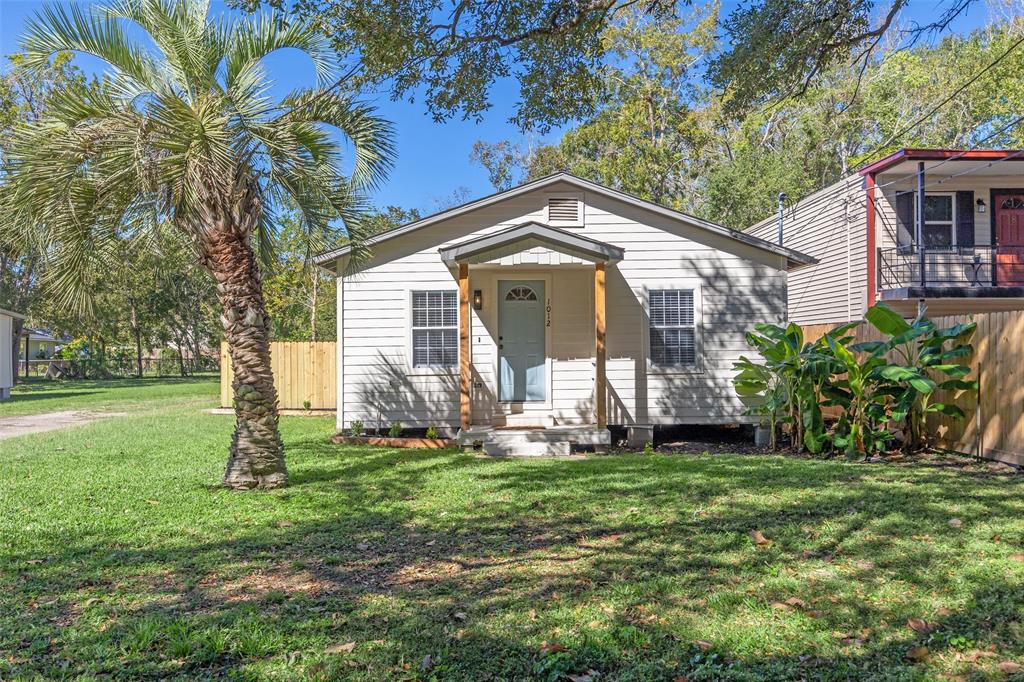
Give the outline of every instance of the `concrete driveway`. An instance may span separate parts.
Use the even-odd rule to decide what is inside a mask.
[[[0,440],[26,435],[51,431],[89,423],[106,417],[127,416],[122,412],[97,412],[69,410],[4,418],[0,418]]]

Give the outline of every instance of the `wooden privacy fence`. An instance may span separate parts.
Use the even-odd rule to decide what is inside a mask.
[[[933,401],[957,404],[965,413],[965,418],[957,419],[940,414],[928,415],[928,428],[935,435],[939,447],[1019,465],[1024,464],[1024,310],[931,318],[936,325],[943,328],[975,320],[977,329],[971,341],[975,349],[973,354],[962,362],[971,368],[970,378],[979,379],[978,393],[959,391],[937,391]],[[882,335],[871,325],[865,323],[856,329],[857,341],[882,340]],[[803,328],[806,340],[814,340],[838,325],[808,325]]]
[[[336,384],[336,342],[271,342],[271,364],[279,400],[279,408],[286,410],[335,410],[337,405]],[[233,372],[226,342],[221,344],[221,407],[232,407],[233,402],[232,389]]]

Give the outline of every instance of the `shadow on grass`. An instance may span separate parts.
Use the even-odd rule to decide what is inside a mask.
[[[977,537],[949,524],[951,510],[978,524],[1004,528],[1008,541],[1024,542],[1019,524],[1024,487],[1019,477],[986,477],[920,468],[896,469],[756,457],[616,457],[537,462],[484,460],[456,453],[350,449],[306,439],[289,445],[294,458],[291,489],[260,501],[286,510],[280,522],[248,524],[238,494],[219,492],[238,525],[218,540],[191,541],[187,532],[144,547],[120,536],[56,544],[44,562],[29,554],[8,557],[8,603],[30,606],[3,612],[10,625],[0,647],[12,652],[11,673],[150,676],[222,676],[229,672],[334,678],[553,679],[594,670],[611,679],[792,679],[921,678],[924,669],[904,657],[909,647],[926,644],[936,659],[995,643],[1010,656],[1021,656],[1021,572],[1001,572],[977,553]],[[949,603],[927,636],[898,625],[933,605],[936,594]],[[755,548],[748,534],[757,528],[772,542]],[[352,651],[327,655],[327,646],[354,641]],[[774,608],[796,593],[804,606]]]

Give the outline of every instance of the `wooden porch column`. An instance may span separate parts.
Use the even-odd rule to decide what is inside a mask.
[[[460,376],[460,423],[462,430],[470,429],[472,419],[471,400],[470,329],[470,305],[469,276],[468,263],[459,263],[459,354]]]
[[[596,419],[598,428],[607,428],[606,385],[606,310],[605,281],[606,275],[604,262],[597,262],[595,266],[594,278],[595,292],[595,354],[596,362],[595,385]]]

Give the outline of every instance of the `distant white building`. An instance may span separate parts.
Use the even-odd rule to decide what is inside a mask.
[[[26,348],[28,349],[28,360],[44,360],[52,358],[56,353],[58,347],[62,341],[45,331],[40,329],[25,328],[22,332],[18,350],[18,356],[20,360],[26,359]]]
[[[13,331],[14,319],[24,319],[23,315],[0,308],[0,400],[8,398],[14,382],[13,346],[14,342]]]

